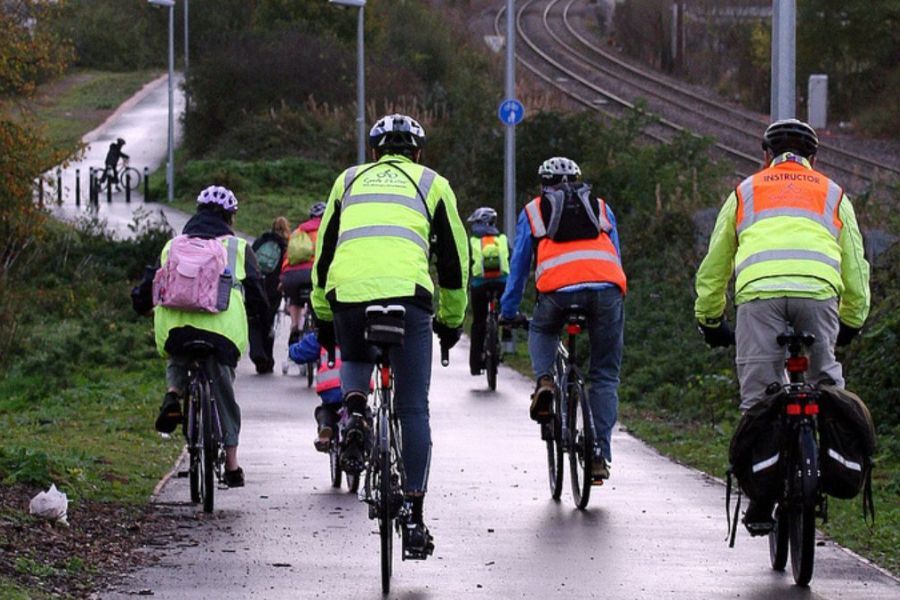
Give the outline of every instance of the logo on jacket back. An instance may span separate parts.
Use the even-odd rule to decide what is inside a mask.
[[[387,166],[383,169],[378,170],[374,169],[367,172],[361,177],[364,184],[382,187],[389,187],[402,188],[406,187],[408,180],[393,167]]]

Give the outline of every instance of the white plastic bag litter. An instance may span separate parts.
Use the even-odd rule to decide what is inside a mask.
[[[41,492],[31,499],[29,506],[30,514],[42,518],[59,522],[67,526],[67,512],[68,502],[66,494],[58,491],[53,483],[50,487],[46,492]]]

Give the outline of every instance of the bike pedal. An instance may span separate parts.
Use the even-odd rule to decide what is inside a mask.
[[[598,487],[603,485],[605,480],[603,479],[592,479],[592,486],[594,486]]]

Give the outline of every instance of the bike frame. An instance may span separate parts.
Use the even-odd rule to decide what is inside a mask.
[[[581,324],[569,322],[566,326],[567,338],[566,342],[559,340],[556,357],[556,378],[558,389],[561,395],[560,408],[560,421],[563,425],[561,435],[564,448],[568,452],[573,441],[569,439],[569,431],[565,425],[568,421],[568,401],[563,401],[568,399],[570,392],[570,386],[577,386],[584,390],[584,376],[577,362],[576,344],[577,338],[583,331]],[[587,402],[588,418],[595,440],[596,438],[590,404]]]

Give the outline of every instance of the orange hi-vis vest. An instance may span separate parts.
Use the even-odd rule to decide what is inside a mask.
[[[319,363],[316,376],[316,392],[320,394],[329,390],[341,387],[340,369],[341,363],[340,349],[336,347],[335,350],[334,363],[333,367],[328,367],[328,351],[323,347],[321,347]]]
[[[547,237],[547,230],[541,209],[541,197],[537,197],[525,206],[525,211],[529,221],[533,237],[538,240],[535,276],[537,290],[542,293],[549,293],[569,286],[586,283],[611,283],[617,285],[624,295],[627,290],[627,279],[621,264],[621,260],[609,234],[613,228],[608,218],[605,201],[598,198],[601,231],[596,238],[561,242],[557,242]]]
[[[736,232],[738,236],[738,248],[735,258],[736,290],[740,290],[748,283],[762,278],[792,275],[817,277],[830,283],[838,290],[842,290],[841,269],[841,253],[838,241],[843,225],[838,215],[843,190],[827,177],[793,160],[784,160],[747,178],[737,187]]]

